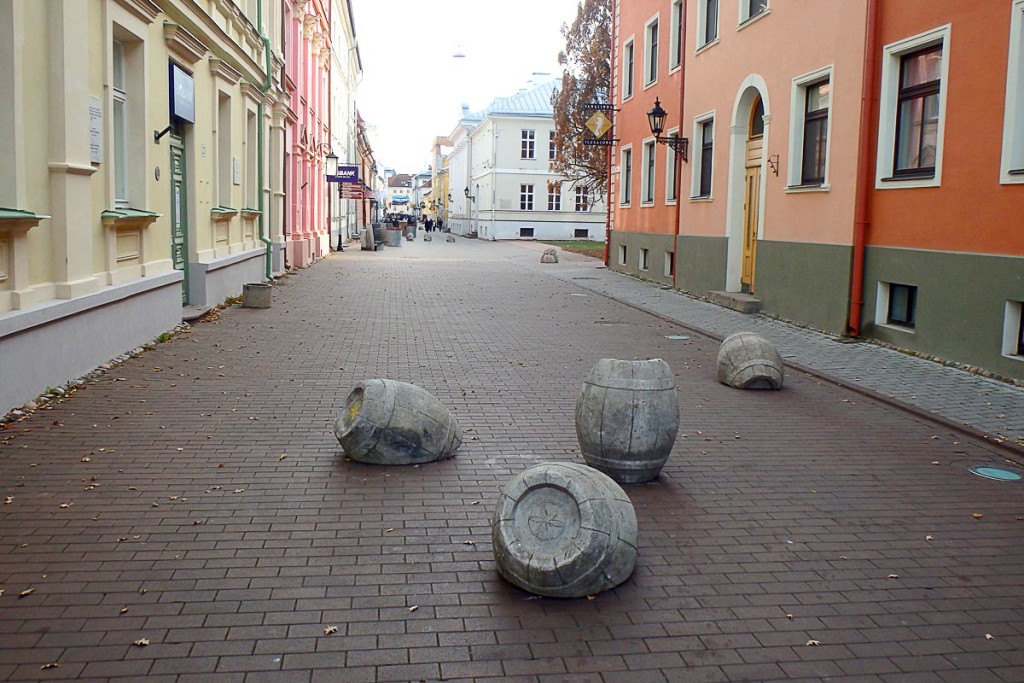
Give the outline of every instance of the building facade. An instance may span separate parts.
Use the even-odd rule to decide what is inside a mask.
[[[453,232],[490,239],[604,240],[604,198],[591,196],[585,188],[573,186],[549,168],[554,156],[554,127],[551,97],[559,81],[548,80],[510,97],[497,98],[484,111],[473,113],[466,112],[451,138],[454,144],[450,177],[454,206],[451,227]]]
[[[610,266],[743,310],[756,310],[839,335],[866,337],[1013,378],[1024,378],[1022,307],[1024,291],[1024,232],[1017,227],[1024,201],[1021,0],[991,0],[962,7],[914,0],[898,5],[874,1],[801,3],[784,1],[654,0],[615,4],[613,28],[613,103],[619,108],[611,178],[613,200]],[[652,142],[646,114],[657,100],[669,114],[665,134],[689,138],[688,160],[680,166],[675,229],[666,229],[669,191],[656,177],[670,151]]]

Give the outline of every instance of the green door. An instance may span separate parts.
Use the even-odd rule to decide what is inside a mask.
[[[174,269],[183,271],[184,275],[182,283],[182,305],[189,304],[188,271],[188,226],[187,222],[188,212],[186,167],[185,158],[185,152],[181,139],[172,135],[170,139],[170,155],[171,179],[172,259]]]

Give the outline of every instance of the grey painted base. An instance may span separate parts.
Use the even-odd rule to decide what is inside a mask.
[[[527,591],[544,596],[570,598],[592,595],[619,585],[632,574],[636,562],[637,524],[633,505],[621,487],[604,474],[583,465],[566,463],[548,463],[531,467],[513,479],[501,492],[492,523],[493,548],[498,571],[506,580]]]
[[[262,248],[248,251],[206,263],[189,263],[189,303],[193,305],[217,305],[223,303],[226,299],[240,294],[245,283],[260,282],[265,280],[266,250]]]
[[[388,465],[407,465],[424,463],[451,457],[461,444],[461,430],[454,417],[438,399],[423,389],[414,385],[387,379],[371,379],[358,383],[349,396],[335,423],[334,434],[350,459],[365,463]]]
[[[671,271],[666,269],[666,254],[675,252],[674,235],[616,230],[611,232],[611,243],[609,247],[609,266],[614,270],[632,275],[639,278],[666,284],[673,284],[673,277]],[[646,250],[646,265],[644,261],[644,250]],[[675,261],[674,255],[670,260]]]
[[[70,300],[58,300],[31,309],[0,314],[0,415],[40,395],[47,387],[59,387],[83,376],[109,360],[153,340],[181,323],[181,271],[173,272],[102,289],[97,293]]]

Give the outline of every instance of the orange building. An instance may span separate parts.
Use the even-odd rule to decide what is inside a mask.
[[[982,0],[970,3],[937,3],[928,1],[826,0],[806,4],[783,0],[666,0],[628,3],[617,1],[613,27],[613,102],[620,107],[612,173],[613,202],[610,267],[652,280],[673,282],[676,287],[741,310],[756,310],[842,335],[869,337],[1010,377],[1024,378],[1024,63],[1024,0]],[[654,143],[655,164],[650,164],[651,136],[647,114],[657,100],[668,113],[668,131],[689,139],[689,155],[679,172],[678,201],[657,181],[649,188],[650,173],[663,180],[668,147]],[[650,79],[652,27],[668,19],[657,65],[666,69],[667,78]]]

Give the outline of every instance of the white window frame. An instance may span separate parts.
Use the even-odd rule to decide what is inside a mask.
[[[770,0],[759,0],[764,8],[761,12],[754,14],[749,14],[749,4],[750,0],[739,0],[738,4],[739,8],[739,18],[738,27],[743,27],[769,14],[771,10]],[[722,28],[719,25],[719,30]]]
[[[533,184],[520,183],[520,211],[533,211],[535,204],[534,198],[535,194],[535,189]]]
[[[620,188],[619,197],[619,202],[620,206],[627,207],[631,206],[633,163],[632,144],[621,147],[620,153],[620,163],[619,184]],[[630,162],[627,167],[625,161],[628,156]]]
[[[628,257],[626,245],[618,245],[618,264],[624,267],[627,263],[627,257]]]
[[[1008,56],[1003,138],[1000,174],[1000,183],[1005,184],[1024,184],[1024,158],[1024,0],[1012,0],[1011,5],[1010,36]]]
[[[552,130],[549,132],[548,145],[549,143],[548,156],[548,160],[551,161],[555,160],[556,156],[556,152],[555,139],[556,131]]]
[[[536,160],[536,130],[532,129],[521,129],[521,160]]]
[[[700,184],[702,169],[702,159],[703,125],[710,120],[714,123],[712,155],[714,160],[715,152],[718,146],[715,142],[719,132],[719,128],[715,109],[696,116],[693,120],[692,146],[690,151],[691,183],[689,200],[693,202],[710,201],[714,198],[714,161],[712,167],[711,187],[707,196],[700,196]]]
[[[1017,354],[1017,336],[1019,332],[1024,311],[1024,302],[1011,300],[1006,300],[1005,305],[1002,347],[1002,356],[1024,362],[1024,355]]]
[[[789,153],[790,162],[787,171],[787,192],[830,191],[830,171],[831,149],[834,116],[835,88],[833,74],[835,65],[829,65],[796,77],[792,81],[790,110]],[[802,179],[803,153],[807,87],[827,79],[830,87],[828,121],[826,131],[826,154],[824,180],[820,185],[801,185]]]
[[[721,31],[721,0],[717,0],[716,13],[716,31],[715,38],[709,41],[705,40],[707,24],[709,19],[708,4],[708,0],[699,0],[697,4],[696,39],[695,38],[696,52],[699,52],[719,42]]]
[[[672,277],[674,274],[674,263],[675,251],[664,251],[663,268],[663,275],[666,277]]]
[[[941,186],[944,135],[947,107],[949,53],[950,49],[951,25],[947,24],[925,32],[884,46],[883,51],[880,87],[880,100],[875,189],[899,189]],[[901,58],[906,55],[940,43],[942,47],[942,59],[939,98],[939,117],[936,138],[935,167],[934,175],[929,178],[901,178],[893,176],[898,98]]]
[[[632,99],[635,93],[635,67],[636,63],[635,54],[635,36],[630,36],[623,44],[621,87],[622,89],[622,102]],[[630,59],[625,58],[628,52]]]
[[[560,185],[554,184],[548,187],[547,208],[548,211],[561,211],[561,189]]]
[[[648,271],[650,267],[650,249],[642,247],[639,249],[638,262],[638,269],[642,271]]]
[[[591,209],[591,205],[588,188],[584,186],[577,186],[575,189],[575,201],[574,208],[575,212],[589,212]]]
[[[910,285],[900,282],[877,281],[875,316],[875,324],[886,329],[900,331],[909,334],[916,333],[917,315],[918,289],[916,285]],[[896,285],[915,288],[915,304],[914,311],[915,323],[913,327],[888,322],[891,300],[891,285]]]
[[[668,74],[673,73],[681,68],[684,57],[682,53],[682,33],[686,28],[681,26],[682,12],[682,0],[673,0],[670,12],[670,41],[669,45]]]
[[[655,203],[656,192],[655,188],[656,180],[656,148],[657,146],[655,138],[651,137],[643,140],[642,155],[641,182],[641,187],[640,206],[651,206]]]
[[[658,67],[658,49],[660,41],[660,13],[657,13],[645,23],[644,32],[644,69],[643,74],[645,90],[657,84],[659,78]],[[652,35],[657,39],[654,44],[652,49]]]
[[[678,170],[676,161],[677,155],[673,148],[666,145],[666,160],[665,205],[674,205],[678,202],[679,187],[676,178]],[[666,131],[666,137],[671,138],[679,136],[679,128],[674,128]]]

